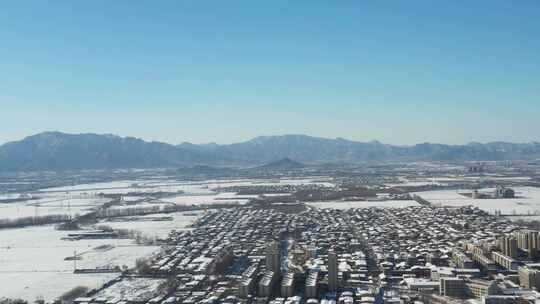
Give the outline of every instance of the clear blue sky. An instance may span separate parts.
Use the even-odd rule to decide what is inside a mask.
[[[521,142],[540,140],[540,1],[477,0],[417,1],[307,1],[135,1],[103,0],[81,1],[17,1],[0,2],[0,143],[47,130],[106,133],[177,143],[184,141],[225,143],[241,141],[259,135],[299,133],[328,137],[343,137],[360,141],[377,140],[398,145],[425,142],[459,143],[501,140]]]

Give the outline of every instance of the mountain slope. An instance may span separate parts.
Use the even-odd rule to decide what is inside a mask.
[[[340,138],[334,139],[321,138],[302,135],[285,135],[281,136],[270,136],[258,137],[248,141],[219,147],[220,155],[226,155],[230,158],[243,162],[253,162],[264,163],[273,161],[283,158],[288,158],[307,163],[314,162],[347,162],[393,160],[493,160],[531,158],[540,156],[540,144],[536,143],[524,144],[500,143],[457,145],[448,145],[424,143],[412,146],[397,146],[385,144],[376,141],[366,142],[356,142]]]
[[[197,163],[201,162],[206,163],[211,161],[202,154],[175,147],[168,144],[156,142],[146,142],[140,139],[110,135],[82,134],[75,135],[56,132],[47,132],[28,137],[20,141],[8,143],[0,147],[0,168],[4,171],[37,170],[97,169],[106,168],[142,168],[172,166]]]
[[[297,162],[305,163],[404,160],[484,160],[529,159],[540,158],[540,143],[518,144],[499,142],[485,144],[475,143],[464,145],[448,145],[425,143],[412,146],[397,146],[385,144],[376,141],[368,142],[357,142],[339,138],[335,139],[321,138],[302,135],[262,136],[245,142],[226,145],[209,144],[201,145],[186,143],[175,145],[157,142],[147,142],[136,138],[111,135],[83,134],[68,134],[57,132],[45,132],[0,146],[0,171],[93,169],[176,167],[200,165],[260,165],[284,159],[293,159]]]
[[[254,169],[265,170],[292,170],[301,169],[305,167],[305,165],[299,162],[294,161],[289,158],[285,158],[257,167]]]

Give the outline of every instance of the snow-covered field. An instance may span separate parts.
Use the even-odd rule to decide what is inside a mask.
[[[10,218],[11,219],[33,216],[56,215],[61,214],[74,216],[78,214],[81,215],[90,212],[93,208],[101,205],[109,201],[109,199],[94,197],[76,197],[76,198],[58,195],[57,197],[46,197],[34,200],[23,201],[14,203],[6,203],[0,204],[0,219]]]
[[[66,236],[68,232],[55,230],[52,225],[0,230],[0,283],[2,290],[2,296],[11,297],[19,297],[33,301],[37,297],[41,296],[49,300],[76,286],[83,285],[90,287],[96,287],[111,278],[111,274],[88,275],[84,274],[73,274],[74,262],[63,260],[69,256],[73,256],[74,252],[82,255],[82,259],[77,261],[77,268],[91,268],[109,266],[124,266],[133,267],[136,259],[151,254],[159,248],[155,246],[134,246],[133,240],[123,239],[114,239],[67,241],[60,239]],[[112,245],[111,249],[105,251],[95,248],[104,245]]]
[[[390,200],[386,201],[339,201],[317,202],[311,202],[306,205],[312,206],[316,208],[325,209],[329,208],[338,209],[364,208],[377,207],[390,208],[394,208],[414,206],[419,206],[418,202],[411,200]]]
[[[116,300],[136,300],[144,302],[152,298],[154,292],[158,290],[159,286],[166,282],[164,279],[133,278],[132,278],[128,278],[114,284],[110,287],[103,290],[96,295],[96,297],[103,298],[109,300],[115,299]]]
[[[136,180],[111,182],[107,183],[96,183],[43,189],[38,194],[40,195],[48,193],[62,193],[74,195],[94,195],[100,193],[111,194],[115,193],[120,194],[126,194],[130,192],[175,192],[182,191],[186,194],[213,194],[212,189],[235,186],[266,185],[287,185],[318,184],[330,187],[335,185],[326,177],[303,179],[252,180],[254,179],[224,180],[210,180],[193,182],[189,181],[185,182],[175,181]]]
[[[421,192],[415,193],[435,205],[454,206],[472,205],[480,208],[488,212],[493,213],[500,211],[503,214],[540,214],[540,188],[528,187],[516,187],[515,189],[517,198],[509,199],[474,199],[461,195],[462,192],[472,192],[469,190],[440,190]],[[493,189],[481,189],[480,192],[488,192]]]
[[[406,186],[416,186],[437,185],[442,186],[459,183],[468,183],[474,181],[495,181],[503,183],[506,182],[522,182],[527,181],[531,179],[530,177],[517,177],[495,176],[489,176],[485,175],[481,176],[472,176],[457,175],[453,176],[445,176],[425,178],[413,178],[399,177],[399,183],[388,183],[384,185],[393,187]]]
[[[140,231],[144,236],[153,237],[164,238],[173,230],[184,230],[188,229],[187,226],[195,222],[198,217],[197,215],[203,215],[204,211],[199,211],[195,212],[187,212],[156,215],[150,215],[138,217],[148,219],[163,216],[172,217],[173,221],[117,221],[117,219],[110,221],[104,220],[99,223],[105,225],[112,227],[114,229],[127,229]]]
[[[243,204],[247,203],[249,199],[257,197],[257,195],[238,195],[235,193],[218,193],[212,192],[212,194],[204,195],[181,195],[173,197],[161,199],[162,201],[174,203],[180,205],[196,205],[218,203],[234,203]]]
[[[80,286],[85,286],[92,289],[99,287],[118,276],[118,274],[74,274],[71,272],[30,272],[22,274],[15,272],[1,272],[0,279],[0,283],[2,286],[0,297],[15,298],[20,298],[26,300],[30,303],[39,298],[48,301],[53,300],[73,288]]]
[[[49,188],[43,189],[42,192],[65,192],[86,191],[90,191],[99,189],[129,188],[138,182],[134,180],[130,180],[128,181],[119,181],[100,183],[81,184],[77,185]]]

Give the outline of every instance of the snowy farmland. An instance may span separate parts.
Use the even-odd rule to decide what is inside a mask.
[[[14,229],[0,229],[0,286],[10,287],[3,290],[2,295],[9,297],[19,297],[31,301],[41,296],[46,300],[51,300],[70,289],[80,285],[91,287],[96,287],[115,276],[110,274],[74,274],[74,261],[65,261],[66,257],[73,256],[75,251],[83,258],[77,261],[77,268],[90,268],[114,266],[124,266],[133,267],[136,259],[142,257],[150,255],[159,248],[155,246],[136,246],[132,240],[126,239],[110,239],[67,241],[60,238],[67,236],[67,232],[55,230],[54,226],[48,225]],[[107,250],[100,249],[105,245],[109,245]]]
[[[159,289],[160,285],[164,284],[166,280],[162,279],[138,278],[127,278],[114,284],[110,287],[98,293],[95,297],[103,298],[107,300],[126,301],[132,301],[144,303],[152,298]]]
[[[166,220],[154,221],[150,219],[158,217],[161,215],[148,215],[139,217],[139,219],[145,219],[143,222],[142,220],[136,221],[120,221],[117,219],[103,220],[99,223],[108,226],[114,229],[122,229],[135,230],[141,232],[143,236],[150,237],[164,238],[173,230],[188,230],[191,228],[186,228],[197,220],[199,216],[205,213],[202,211],[196,211],[192,212],[182,212],[166,214],[167,217],[172,217],[171,221]]]
[[[513,188],[516,192],[516,198],[508,199],[475,199],[459,194],[465,192],[471,192],[471,190],[438,190],[414,193],[435,205],[450,206],[456,206],[473,205],[490,213],[501,212],[502,214],[509,215],[515,214],[519,215],[536,214],[540,215],[540,188],[530,187],[518,187]],[[480,189],[480,192],[488,192],[494,189]]]
[[[180,195],[173,197],[165,198],[161,201],[173,203],[179,205],[193,205],[216,204],[214,203],[224,204],[228,203],[233,204],[243,204],[248,203],[249,199],[257,197],[257,195],[238,195],[235,193],[218,193],[212,192],[212,194],[204,195]]]
[[[482,182],[491,181],[501,183],[524,182],[528,181],[532,178],[528,177],[514,177],[496,176],[498,175],[491,176],[487,175],[479,176],[451,175],[449,176],[443,176],[426,178],[422,177],[402,177],[404,176],[398,178],[399,183],[386,183],[385,185],[390,187],[411,186],[427,186],[429,185],[446,186],[454,184],[462,184],[466,183],[484,181]]]
[[[289,185],[318,184],[330,187],[335,185],[326,177],[316,177],[318,178],[304,179],[245,179],[223,180],[209,180],[193,182],[191,181],[174,181],[138,180],[120,181],[104,183],[97,183],[60,187],[43,189],[36,194],[41,196],[45,194],[63,193],[73,195],[96,195],[100,193],[109,194],[126,194],[130,192],[184,192],[184,194],[201,195],[205,194],[209,195],[216,194],[212,189],[235,186],[270,185]]]
[[[55,197],[50,196],[37,199],[11,203],[0,204],[0,219],[10,218],[11,219],[34,216],[57,215],[72,215],[70,216],[81,215],[90,212],[96,207],[103,205],[105,203],[110,201],[109,199],[90,196],[84,197],[76,197],[59,195]]]
[[[389,200],[385,201],[335,201],[315,202],[311,202],[306,204],[315,208],[326,209],[330,208],[334,209],[340,209],[363,208],[379,207],[384,208],[396,208],[414,206],[419,206],[418,202],[411,200]]]

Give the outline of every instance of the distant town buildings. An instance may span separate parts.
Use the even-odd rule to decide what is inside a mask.
[[[402,304],[437,303],[463,303],[468,299],[486,303],[508,304],[540,298],[537,290],[540,286],[540,264],[536,264],[540,242],[540,232],[531,230],[524,230],[506,219],[488,214],[478,208],[468,207],[451,208],[427,206],[418,206],[402,208],[328,209],[309,209],[305,211],[285,213],[273,209],[236,206],[219,212],[208,212],[194,224],[193,230],[172,232],[160,254],[152,258],[146,277],[151,278],[173,278],[169,293],[160,297],[156,293],[148,304],[178,304],[205,303],[228,304],[324,304],[335,303],[368,304],[387,303]],[[89,295],[74,304],[108,304]],[[124,304],[142,304],[134,301]]]
[[[503,186],[498,185],[495,190],[494,197],[497,198],[514,198],[515,196],[515,192],[513,189],[507,188]]]

